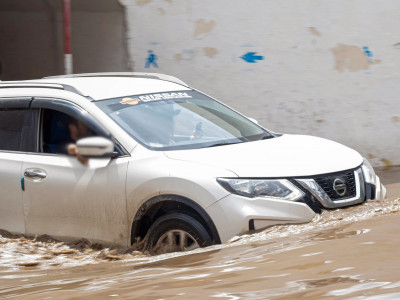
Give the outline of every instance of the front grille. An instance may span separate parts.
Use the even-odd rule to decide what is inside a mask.
[[[347,171],[347,172],[330,175],[325,175],[313,178],[320,186],[326,193],[332,201],[339,200],[343,200],[348,198],[352,198],[356,196],[356,186],[354,174],[354,171]],[[335,182],[336,180],[336,185],[338,192],[334,189]]]

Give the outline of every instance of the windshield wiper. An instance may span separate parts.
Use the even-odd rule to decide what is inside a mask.
[[[258,140],[264,140],[273,138],[275,137],[269,134],[265,135],[264,135]]]
[[[213,144],[209,146],[207,146],[204,148],[213,147],[222,146],[234,144],[243,143],[243,141],[239,141],[237,142],[224,142]]]

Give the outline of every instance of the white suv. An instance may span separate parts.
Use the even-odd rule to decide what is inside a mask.
[[[0,82],[0,222],[0,228],[29,235],[49,234],[57,238],[83,237],[96,241],[128,246],[139,240],[143,241],[148,249],[167,251],[188,250],[226,241],[236,235],[278,224],[309,222],[321,210],[353,205],[372,199],[383,199],[386,192],[368,161],[355,151],[337,143],[316,137],[273,133],[219,102],[190,87],[176,78],[160,74],[130,73],[103,73],[50,77],[38,80],[11,82]],[[86,133],[73,137],[71,123],[86,128]],[[71,145],[76,145],[77,157],[90,158],[87,162],[67,154]]]

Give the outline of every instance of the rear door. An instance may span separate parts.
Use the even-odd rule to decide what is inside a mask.
[[[0,229],[4,229],[16,233],[25,233],[25,222],[22,195],[23,197],[24,181],[22,169],[22,164],[27,152],[34,152],[36,147],[34,130],[35,130],[36,111],[28,109],[32,98],[0,98]]]
[[[120,153],[115,159],[90,159],[88,165],[81,164],[76,157],[60,153],[52,153],[51,150],[46,150],[46,145],[61,142],[59,137],[68,137],[68,132],[53,134],[55,127],[68,128],[65,124],[59,124],[60,121],[54,121],[46,122],[46,115],[64,114],[71,118],[80,120],[93,130],[96,135],[107,135],[104,130],[87,112],[72,104],[61,100],[37,99],[32,102],[32,107],[40,110],[40,135],[38,152],[26,154],[22,168],[25,175],[25,190],[23,194],[24,206],[28,208],[26,212],[26,229],[28,234],[47,234],[57,237],[73,237],[107,241],[120,244],[126,244],[129,239],[129,227],[127,222],[125,188],[126,180],[126,172],[129,158]]]

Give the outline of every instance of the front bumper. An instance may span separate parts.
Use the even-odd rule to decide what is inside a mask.
[[[262,198],[249,198],[237,195],[231,194],[207,208],[207,212],[214,222],[220,236],[221,242],[224,243],[234,236],[248,232],[250,230],[257,230],[265,228],[269,226],[280,224],[286,224],[305,223],[311,221],[316,214],[308,205],[304,203],[279,200],[273,200]]]
[[[374,186],[370,186],[371,190],[370,195],[371,193],[371,198],[368,197],[368,183],[367,186],[367,200],[382,200],[386,198],[386,189],[380,181],[380,178],[377,176],[375,176],[376,180],[376,185]]]
[[[320,207],[329,209],[343,207],[357,204],[365,201],[374,199],[379,200],[384,199],[386,195],[386,189],[381,183],[379,177],[375,175],[375,186],[365,182],[361,167],[352,171],[354,175],[355,192],[352,196],[335,199],[331,199],[327,192],[312,178],[293,179],[292,182],[296,181],[298,186],[301,187],[310,201],[303,202],[297,202],[264,198],[260,197],[256,198],[249,198],[233,194],[227,196],[207,208],[207,212],[213,220],[220,236],[222,244],[237,235],[243,234],[251,230],[259,230],[273,225],[284,224],[297,224],[310,222],[318,211],[311,203],[317,204]]]

